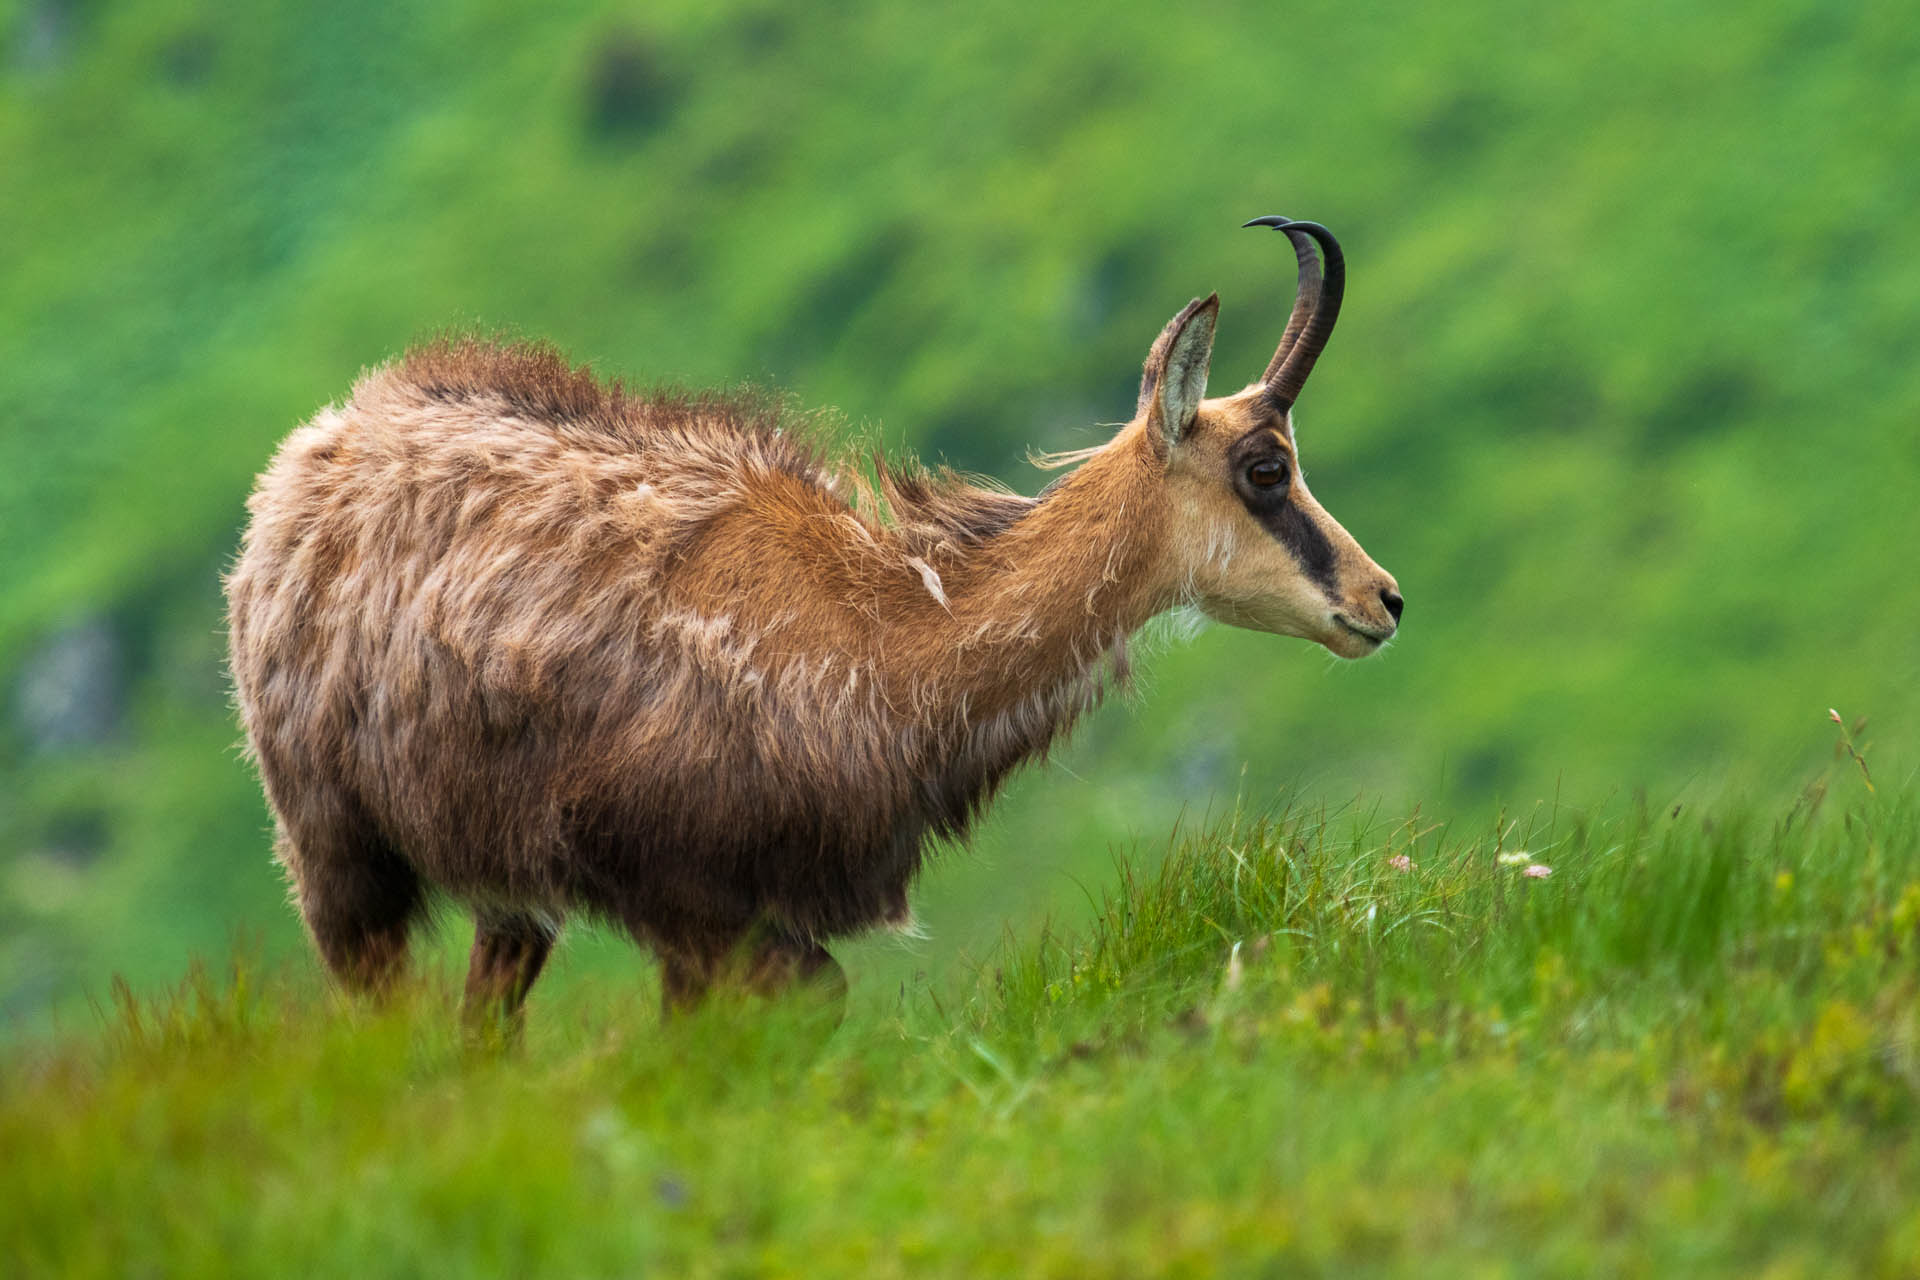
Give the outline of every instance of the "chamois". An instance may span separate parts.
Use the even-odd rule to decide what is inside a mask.
[[[1218,295],[1187,304],[1152,343],[1132,420],[1034,499],[911,465],[878,464],[877,479],[833,460],[784,401],[751,395],[636,393],[540,345],[443,338],[362,375],[344,406],[328,406],[284,441],[247,503],[251,518],[226,586],[237,706],[276,821],[275,850],[324,965],[348,988],[381,991],[395,979],[432,886],[476,916],[466,1012],[514,1020],[569,912],[613,920],[661,958],[666,1008],[692,1006],[716,980],[770,993],[799,979],[844,988],[826,941],[868,928],[909,925],[908,889],[929,837],[959,839],[1014,766],[1040,755],[1127,672],[1127,639],[1153,615],[1186,604],[1233,625],[1310,639],[1347,658],[1373,653],[1395,632],[1403,605],[1395,582],[1312,497],[1300,472],[1290,410],[1336,321],[1345,277],[1339,244],[1320,224],[1260,218],[1293,241],[1300,276],[1290,321],[1266,374],[1234,395],[1204,399]]]

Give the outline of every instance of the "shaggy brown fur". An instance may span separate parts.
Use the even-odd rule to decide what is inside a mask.
[[[768,990],[795,979],[837,980],[826,939],[910,920],[907,893],[928,836],[958,838],[1014,766],[1040,754],[1124,672],[1126,637],[1155,613],[1183,601],[1216,607],[1240,538],[1262,535],[1197,475],[1226,467],[1226,441],[1264,429],[1291,450],[1291,429],[1251,397],[1143,409],[1142,416],[1037,501],[883,463],[872,487],[826,459],[804,420],[774,401],[746,396],[637,394],[572,367],[549,347],[458,340],[434,344],[363,377],[344,406],[327,408],[287,439],[248,503],[252,519],[227,586],[238,706],[278,824],[277,850],[322,959],[345,984],[377,990],[395,977],[431,886],[472,908],[479,921],[467,989],[470,1007],[517,1010],[569,912],[614,919],[662,956],[668,1004],[686,1006],[723,975]],[[1328,518],[1363,597],[1383,576]],[[1150,390],[1182,336],[1170,326],[1146,371]],[[1286,555],[1242,566],[1270,577]]]

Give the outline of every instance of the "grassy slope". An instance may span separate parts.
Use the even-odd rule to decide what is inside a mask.
[[[1285,252],[1231,226],[1269,209],[1323,217],[1345,236],[1355,270],[1347,316],[1301,416],[1316,490],[1407,587],[1407,639],[1380,662],[1336,671],[1303,647],[1218,631],[1153,663],[1139,708],[1106,712],[1057,773],[1023,782],[980,848],[930,881],[926,909],[948,941],[1071,903],[1108,852],[1234,790],[1422,798],[1458,811],[1549,795],[1794,775],[1808,764],[1825,706],[1868,711],[1912,748],[1920,586],[1890,571],[1920,539],[1909,482],[1920,459],[1915,203],[1916,29],[1901,8],[1642,3],[1550,15],[1508,0],[1398,12],[1309,4],[1278,32],[1261,6],[1106,6],[1098,25],[1043,6],[990,3],[940,18],[875,4],[799,19],[760,3],[651,5],[646,14],[583,0],[544,7],[292,5],[234,15],[212,6],[82,6],[60,58],[0,73],[1,199],[0,287],[0,672],[14,671],[65,618],[102,613],[125,638],[129,718],[114,743],[41,756],[0,730],[0,1009],[9,1017],[67,1000],[115,968],[153,982],[240,926],[266,929],[274,954],[299,945],[268,866],[254,785],[229,754],[215,583],[249,477],[289,425],[344,388],[353,370],[448,322],[514,325],[640,377],[774,380],[880,434],[1014,477],[1022,448],[1083,444],[1128,407],[1137,359],[1166,316],[1195,291],[1223,289],[1222,382],[1260,368],[1285,312]],[[610,49],[640,69],[600,96]],[[106,832],[77,859],[59,855],[71,830]],[[31,5],[0,6],[0,23],[20,33]]]
[[[806,1009],[725,1010],[662,1029],[643,995],[581,985],[540,992],[523,1050],[504,1059],[460,1050],[444,984],[429,982],[386,1013],[339,1007],[300,982],[250,967],[108,1015],[106,1030],[9,1059],[0,1075],[0,1148],[35,1154],[0,1171],[0,1251],[32,1273],[122,1274],[132,1260],[180,1274],[782,1274],[1366,1274],[1906,1274],[1920,1263],[1920,1146],[1920,812],[1842,781],[1847,808],[1809,796],[1785,811],[1731,805],[1710,816],[1633,810],[1470,836],[1426,823],[1235,815],[1177,842],[1161,873],[1125,882],[1087,931],[1012,949],[972,984],[937,984],[863,1006],[824,1048]],[[1498,860],[1520,847],[1553,870],[1542,880]]]

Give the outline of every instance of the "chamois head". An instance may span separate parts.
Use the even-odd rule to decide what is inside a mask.
[[[1218,306],[1217,294],[1193,301],[1165,326],[1146,362],[1134,424],[1163,472],[1172,518],[1172,571],[1182,580],[1186,598],[1220,622],[1314,640],[1343,658],[1370,655],[1395,633],[1404,606],[1395,581],[1310,494],[1301,471],[1292,417],[1293,404],[1335,324],[1343,293],[1344,261],[1336,239],[1321,225],[1266,216],[1245,225],[1270,226],[1287,234],[1297,253],[1300,280],[1291,316],[1275,355],[1260,380],[1232,396],[1204,398]],[[1324,274],[1314,247],[1325,251]]]

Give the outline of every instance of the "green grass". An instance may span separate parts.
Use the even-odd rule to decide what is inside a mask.
[[[502,1056],[466,1051],[455,1032],[451,968],[439,961],[390,1008],[376,1011],[323,994],[306,963],[220,966],[161,999],[118,998],[97,1025],[7,1054],[0,1080],[0,1187],[0,1251],[24,1274],[618,1275],[1911,1274],[1920,1262],[1920,805],[1843,773],[1786,803],[1545,809],[1471,833],[1413,814],[1235,813],[1175,836],[1154,870],[1111,872],[1087,927],[1006,944],[965,979],[878,987],[856,947],[852,1014],[830,1039],[808,1005],[726,1006],[662,1027],[649,981],[566,972],[534,995],[525,1043]]]

